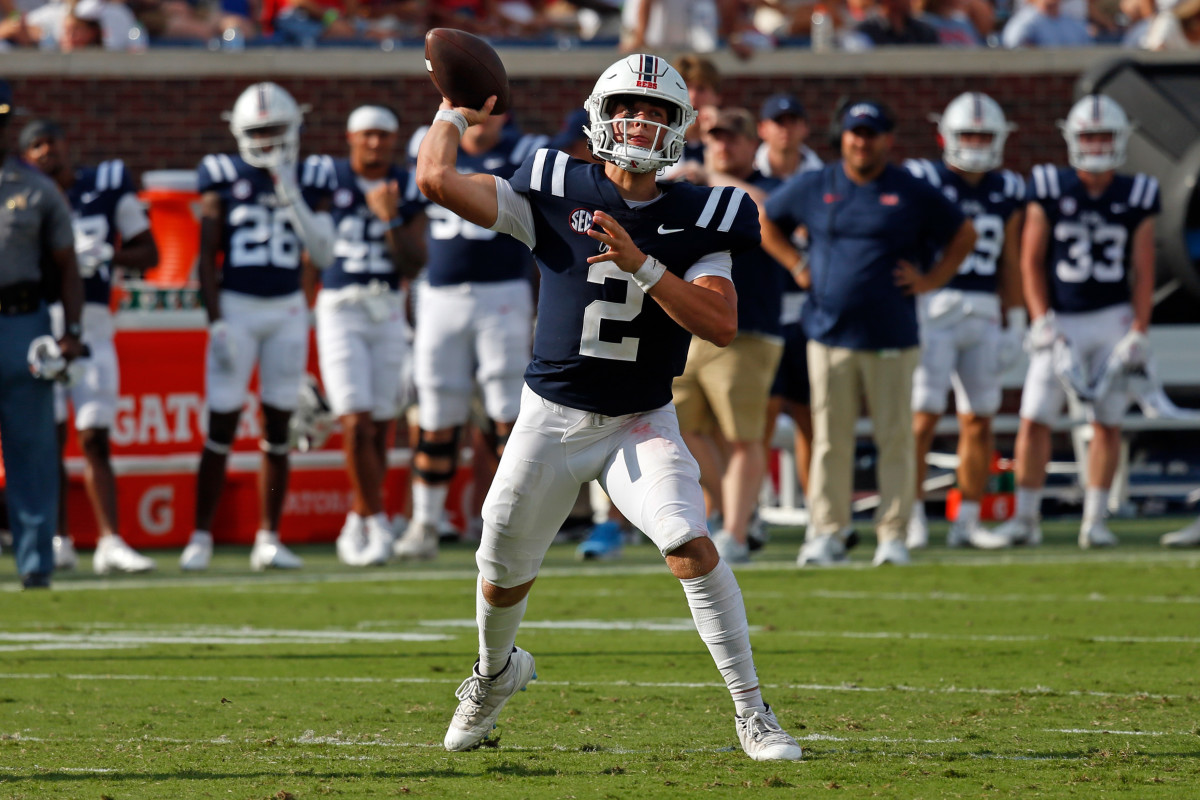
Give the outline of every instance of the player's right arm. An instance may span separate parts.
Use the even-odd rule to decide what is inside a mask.
[[[198,270],[201,294],[210,324],[221,318],[217,269],[217,255],[221,248],[223,233],[223,210],[220,195],[214,191],[202,193],[200,204],[200,236],[198,260]]]
[[[416,179],[418,188],[426,198],[456,214],[463,219],[485,228],[491,228],[497,222],[498,210],[495,178],[489,174],[460,174],[455,167],[461,135],[456,125],[443,119],[435,119],[422,139],[417,158]],[[490,113],[496,102],[494,95],[478,110],[453,106],[448,99],[444,99],[438,111],[458,112],[466,119],[468,126],[481,123]]]
[[[1050,231],[1048,219],[1042,206],[1035,201],[1027,204],[1021,238],[1020,272],[1026,303],[1031,321],[1044,317],[1049,309],[1049,295],[1045,265],[1045,261]]]

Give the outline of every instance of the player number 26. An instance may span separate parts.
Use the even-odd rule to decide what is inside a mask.
[[[229,265],[233,267],[257,267],[272,266],[277,268],[294,269],[299,267],[301,250],[299,242],[291,227],[287,213],[281,209],[271,209],[256,205],[239,205],[231,211],[229,222],[235,229],[230,241]]]

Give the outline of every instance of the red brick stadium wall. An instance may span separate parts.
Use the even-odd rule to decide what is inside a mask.
[[[221,115],[250,81],[275,80],[289,89],[299,102],[311,104],[303,138],[303,152],[341,153],[345,146],[341,130],[348,112],[364,102],[389,104],[399,112],[404,136],[431,118],[439,101],[429,80],[420,73],[395,77],[327,77],[259,73],[254,75],[158,79],[151,77],[82,77],[78,75],[20,75],[9,77],[19,104],[28,115],[53,117],[66,127],[78,163],[121,157],[135,173],[164,168],[192,169],[206,153],[233,150],[234,144]],[[1063,143],[1055,125],[1069,107],[1077,74],[1060,72],[1045,74],[888,75],[884,74],[789,77],[785,74],[742,75],[725,81],[724,94],[728,105],[744,105],[754,110],[773,91],[792,91],[806,104],[813,132],[809,142],[825,159],[835,156],[824,135],[834,107],[842,95],[871,96],[890,102],[898,114],[897,157],[938,155],[933,126],[926,118],[963,90],[983,91],[997,99],[1020,129],[1009,139],[1008,164],[1025,172],[1035,163],[1066,160]],[[547,76],[538,78],[516,77],[511,81],[515,112],[524,129],[552,133],[566,113],[577,106],[591,90],[593,78]],[[21,118],[10,125],[9,144],[14,147]]]

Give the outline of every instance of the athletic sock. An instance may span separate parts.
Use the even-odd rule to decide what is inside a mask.
[[[478,671],[481,675],[491,677],[499,673],[507,664],[515,642],[517,631],[526,609],[528,596],[512,607],[499,607],[489,604],[483,596],[482,584],[483,580],[481,576],[477,582],[477,595],[476,616],[479,633],[479,660]]]
[[[974,501],[962,501],[959,507],[957,521],[962,524],[969,527],[975,526],[979,522],[981,510],[980,502]]]
[[[697,629],[723,677],[734,701],[737,714],[748,708],[760,708],[764,706],[753,661],[747,619],[740,589],[728,564],[722,559],[710,573],[701,577],[680,579]]]
[[[1016,509],[1015,516],[1021,519],[1036,520],[1040,519],[1040,510],[1042,490],[1022,487],[1018,486],[1016,492]]]
[[[430,485],[416,481],[413,485],[412,500],[412,522],[416,524],[425,523],[437,524],[441,518],[448,493],[448,485]]]
[[[1085,491],[1083,518],[1083,524],[1085,528],[1095,523],[1105,519],[1110,491],[1107,489],[1088,487]]]

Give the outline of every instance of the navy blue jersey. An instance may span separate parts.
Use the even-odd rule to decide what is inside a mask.
[[[1034,168],[1027,186],[1027,201],[1040,205],[1046,215],[1050,234],[1045,259],[1050,307],[1058,311],[1085,312],[1129,302],[1131,298],[1129,274],[1134,233],[1143,220],[1160,212],[1160,202],[1157,179],[1144,174],[1115,175],[1106,190],[1098,197],[1091,197],[1073,168],[1039,165]]]
[[[313,155],[305,160],[301,177],[301,187],[330,191],[332,200],[330,211],[336,231],[333,263],[322,271],[322,283],[325,288],[335,289],[350,285],[384,281],[394,290],[399,286],[399,276],[386,242],[387,226],[368,208],[365,191],[372,183],[354,173],[348,158]],[[401,168],[392,164],[383,180],[396,181],[402,194],[397,210],[401,225],[421,213],[421,204],[403,198],[411,192],[409,173]]]
[[[943,162],[916,159],[905,162],[909,171],[938,188],[972,220],[977,236],[974,250],[962,263],[957,274],[948,283],[946,287],[966,291],[993,293],[997,292],[997,278],[1005,242],[1005,227],[1014,213],[1024,207],[1025,194],[1024,181],[1019,175],[1008,170],[995,170],[985,173],[979,183],[973,186]],[[935,252],[930,259],[930,264],[937,258]]]
[[[498,282],[530,277],[531,267],[528,249],[520,242],[510,237],[465,221],[457,215],[425,199],[415,188],[407,199],[422,202],[428,219],[426,230],[427,256],[426,266],[428,283],[433,286],[446,286],[472,282]],[[459,171],[490,174],[505,178],[511,177],[524,160],[548,140],[545,136],[520,133],[514,126],[504,128],[501,138],[493,148],[479,155],[471,155],[459,148],[456,164]],[[415,164],[415,157],[427,128],[422,128],[415,133],[409,149],[411,161]]]
[[[812,285],[802,318],[807,336],[825,345],[865,350],[883,350],[918,346],[918,330],[915,301],[894,284],[894,272],[900,259],[916,264],[927,262],[928,253],[949,243],[965,219],[963,213],[938,190],[898,166],[888,165],[877,179],[861,187],[846,176],[841,161],[793,177],[767,199],[767,216],[788,236],[800,225],[807,225]]]
[[[136,194],[136,189],[121,160],[105,161],[93,168],[81,167],[76,170],[73,182],[67,192],[69,204],[72,210],[72,222],[76,238],[84,240],[102,240],[116,248],[120,237],[116,217],[118,203],[123,196],[130,193]],[[110,298],[112,271],[111,264],[101,264],[92,276],[84,279],[84,302],[108,305]]]
[[[300,265],[303,246],[292,225],[289,212],[279,206],[272,178],[268,171],[248,165],[239,155],[206,155],[197,169],[199,193],[215,192],[219,195],[222,209],[223,232],[221,248],[225,258],[220,273],[220,288],[242,293],[266,297],[287,295],[300,290]],[[307,187],[301,190],[305,200],[314,210],[327,194],[327,190]]]
[[[786,271],[760,245],[742,251],[733,258],[732,277],[737,293],[738,331],[776,336],[781,335],[781,320],[782,296],[786,286],[785,282],[795,284]],[[746,181],[768,193],[782,184],[779,179],[765,177],[756,171]]]
[[[744,191],[731,187],[702,188],[683,183],[660,184],[662,195],[651,203],[631,209],[605,174],[603,166],[569,158],[565,153],[543,148],[525,162],[510,181],[514,189],[527,197],[532,207],[536,240],[533,251],[542,273],[532,361],[526,373],[526,381],[538,395],[567,406],[610,416],[652,410],[671,402],[673,378],[683,371],[691,336],[633,282],[632,277],[610,262],[587,264],[586,259],[602,252],[602,245],[587,235],[595,209],[613,215],[643,252],[658,259],[672,273],[681,277],[702,257],[722,250],[737,254],[760,243],[757,207]]]

